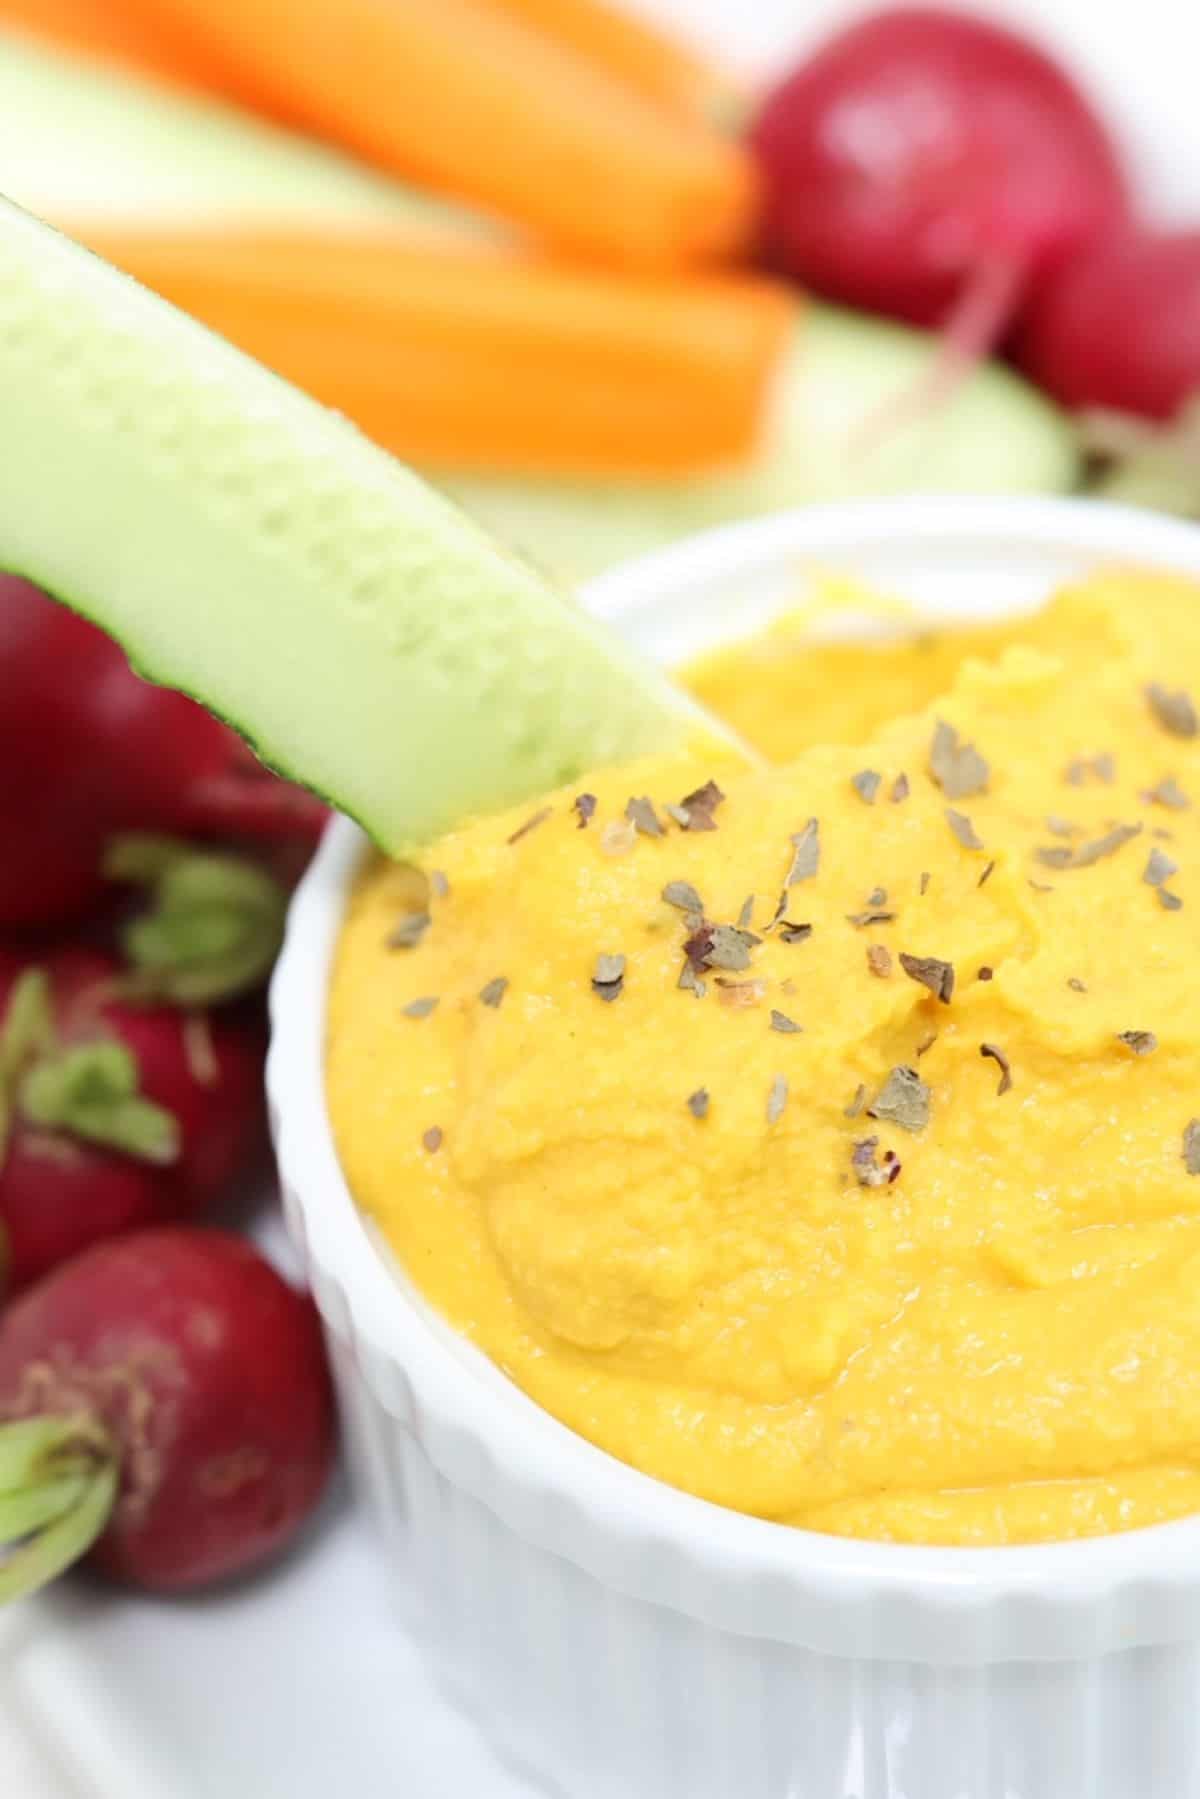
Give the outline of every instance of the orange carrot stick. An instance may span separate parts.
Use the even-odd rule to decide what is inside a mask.
[[[151,75],[168,85],[210,92],[267,110],[258,93],[240,80],[237,73],[189,35],[181,35],[165,17],[147,16],[131,10],[120,0],[0,0],[0,25],[11,25],[51,44]]]
[[[605,0],[481,0],[484,5],[518,19],[563,46],[573,50],[648,97],[692,117],[718,123],[734,119],[748,101],[744,87],[709,60],[674,37]]]
[[[797,310],[791,292],[756,278],[631,277],[566,267],[488,247],[440,251],[395,237],[292,232],[270,236],[205,228],[172,233],[96,223],[77,232],[90,246],[284,375],[348,415],[393,452],[429,466],[584,474],[666,474],[714,466],[749,453],[762,425],[769,379]]]
[[[746,247],[755,223],[756,181],[752,159],[742,146],[670,113],[513,18],[466,0],[124,0],[149,25],[160,21],[239,71],[277,106],[378,164],[474,200],[557,243],[631,263],[666,265],[731,254]]]

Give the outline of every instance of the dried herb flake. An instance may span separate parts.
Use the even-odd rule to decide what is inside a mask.
[[[1115,757],[1109,752],[1103,752],[1093,757],[1075,757],[1064,770],[1063,779],[1069,785],[1078,787],[1084,785],[1089,774],[1104,784],[1111,784],[1115,780],[1116,770]]]
[[[883,776],[879,772],[869,769],[865,769],[851,776],[851,784],[864,802],[869,805],[874,805]]]
[[[685,942],[684,950],[690,964],[697,969],[717,968],[730,972],[739,972],[749,967],[753,948],[761,941],[758,937],[735,926],[703,923]]]
[[[640,833],[652,837],[661,837],[665,834],[663,825],[658,818],[651,800],[646,796],[632,796],[627,800],[624,816]]]
[[[1062,870],[1088,867],[1115,854],[1128,842],[1141,834],[1143,827],[1140,822],[1135,824],[1117,825],[1100,837],[1089,841],[1073,849],[1067,845],[1037,846],[1033,852],[1035,860],[1042,865]]]
[[[815,817],[809,819],[800,832],[792,834],[791,841],[794,851],[792,862],[785,880],[785,886],[789,888],[804,880],[814,877],[818,871],[820,854],[819,821]]]
[[[386,940],[386,947],[393,949],[413,949],[419,945],[432,923],[431,916],[428,911],[413,912],[402,919],[393,927]]]
[[[596,811],[598,802],[594,794],[585,792],[579,794],[573,802],[573,810],[577,813],[578,823],[577,828],[582,829],[586,827]]]
[[[620,996],[623,989],[626,965],[626,957],[621,954],[600,954],[597,958],[591,984],[598,997],[610,1004]]]
[[[680,880],[673,880],[664,887],[661,896],[666,903],[689,914],[702,915],[704,910],[702,898],[695,887],[691,883]]]
[[[432,1154],[437,1152],[443,1143],[443,1133],[441,1129],[435,1126],[428,1129],[423,1133],[422,1142],[426,1151]]]
[[[891,1069],[883,1086],[867,1110],[870,1117],[892,1122],[910,1133],[921,1132],[929,1122],[931,1089],[922,1081],[916,1069],[903,1065]]]
[[[990,1058],[996,1062],[1001,1072],[996,1096],[1002,1096],[1013,1087],[1010,1063],[1004,1053],[998,1046],[985,1042],[980,1045],[980,1055],[984,1058]]]
[[[435,1011],[439,1003],[439,996],[422,996],[406,1004],[402,1009],[403,1016],[420,1020],[428,1017]]]
[[[1129,825],[1118,825],[1099,838],[1084,844],[1075,853],[1071,867],[1089,866],[1116,853],[1123,845],[1139,835],[1144,827],[1139,823]]]
[[[1165,887],[1159,886],[1156,891],[1158,900],[1163,909],[1170,911],[1177,911],[1182,909],[1183,901],[1181,897],[1171,892]]]
[[[1178,871],[1178,865],[1174,862],[1158,847],[1152,846],[1142,878],[1146,884],[1160,888]]]
[[[1161,805],[1170,810],[1184,810],[1190,808],[1190,801],[1174,777],[1166,777],[1158,782],[1155,787],[1144,792],[1142,798],[1148,803]]]
[[[956,729],[944,721],[937,721],[929,756],[930,774],[948,799],[959,799],[986,791],[990,772],[988,764],[972,744],[961,744]]]
[[[767,1123],[772,1126],[778,1123],[782,1117],[787,1105],[789,1091],[787,1079],[781,1074],[775,1074],[768,1095],[766,1111]]]
[[[895,1152],[889,1149],[884,1154],[881,1160],[877,1160],[879,1137],[872,1136],[854,1141],[851,1156],[851,1166],[856,1180],[862,1188],[875,1188],[893,1183],[901,1174],[901,1163]]]
[[[870,944],[866,952],[866,958],[869,971],[875,976],[882,979],[889,978],[893,971],[892,955],[884,944]]]
[[[1129,1030],[1118,1033],[1118,1040],[1124,1044],[1137,1056],[1144,1056],[1153,1052],[1158,1047],[1158,1040],[1154,1032],[1146,1030]]]
[[[952,963],[933,957],[918,957],[902,951],[899,959],[904,972],[915,982],[924,986],[943,1004],[949,1004],[954,991],[955,973]]]
[[[893,783],[890,794],[891,803],[896,804],[901,803],[908,798],[910,791],[910,784],[907,774],[902,771],[898,774]]]
[[[946,820],[958,841],[963,847],[972,850],[982,850],[985,846],[978,836],[969,817],[951,808],[945,808],[945,816]]]
[[[693,1117],[700,1121],[708,1117],[710,1102],[710,1096],[706,1088],[702,1087],[694,1091],[687,1099],[687,1106]]]
[[[1186,1171],[1190,1176],[1200,1174],[1200,1119],[1192,1119],[1185,1128],[1183,1135],[1183,1155]]]
[[[508,837],[507,841],[509,845],[515,844],[543,823],[551,816],[552,810],[551,806],[545,806],[534,813]]]
[[[1187,739],[1195,737],[1200,729],[1200,723],[1194,703],[1186,690],[1182,689],[1171,692],[1159,683],[1150,683],[1145,689],[1145,696],[1156,719],[1171,735]]]
[[[793,922],[785,919],[779,924],[779,938],[782,943],[789,945],[805,941],[812,936],[813,928],[812,923],[802,922]]]
[[[714,831],[717,827],[714,814],[726,797],[715,781],[710,779],[701,787],[686,796],[676,805],[665,808],[674,820],[684,829],[690,831]]]
[[[480,1000],[485,1006],[497,1010],[501,1004],[509,984],[508,977],[497,976],[487,982],[478,995]]]
[[[770,1029],[783,1034],[791,1034],[800,1033],[803,1027],[784,1013],[776,1009],[772,1009],[770,1016]]]
[[[844,1117],[849,1118],[854,1118],[861,1112],[866,1096],[866,1086],[860,1083],[848,1105],[844,1109]]]

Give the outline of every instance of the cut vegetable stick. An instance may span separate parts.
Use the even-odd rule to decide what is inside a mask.
[[[611,73],[641,93],[684,114],[716,124],[733,124],[748,102],[747,90],[704,57],[672,36],[606,0],[480,0],[488,8],[516,18]]]
[[[142,228],[157,220],[169,228],[204,221],[243,228],[267,221],[277,229],[299,220],[305,229],[387,230],[444,242],[509,241],[496,221],[397,181],[303,134],[287,131],[213,96],[173,89],[155,78],[36,38],[22,29],[0,25],[0,185],[8,198],[59,227],[74,219],[135,221]]]
[[[757,177],[751,157],[743,146],[670,113],[518,21],[468,0],[244,0],[125,0],[149,25],[160,22],[242,72],[276,103],[317,130],[392,170],[418,177],[516,220],[553,242],[632,263],[665,265],[730,255],[748,246],[756,221]]]
[[[89,246],[355,422],[393,452],[431,466],[572,473],[658,474],[710,468],[747,454],[762,428],[770,377],[797,315],[794,295],[773,283],[749,277],[638,277],[566,267],[483,245],[454,251],[425,249],[385,232],[329,235],[298,230],[274,235],[202,229],[170,233],[97,223],[74,228]]]
[[[118,0],[0,0],[0,24],[14,26],[45,42],[149,74],[173,86],[210,91],[253,104],[258,97],[209,51],[173,30],[166,18],[142,18]]]

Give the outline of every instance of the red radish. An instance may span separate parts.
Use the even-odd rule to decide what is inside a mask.
[[[945,323],[950,350],[960,356],[979,354],[1001,337],[1026,291],[1055,261],[1128,213],[1126,182],[1114,145],[1080,92],[1044,52],[999,26],[939,8],[902,7],[876,14],[838,33],[769,94],[751,134],[767,183],[765,249],[773,264],[829,296],[925,325]]]
[[[333,1403],[317,1314],[309,1298],[291,1289],[248,1242],[222,1232],[166,1227],[95,1247],[42,1282],[0,1315],[0,1420],[0,1443],[0,1602],[39,1586],[82,1556],[119,1581],[162,1593],[193,1588],[254,1568],[286,1546],[314,1509],[330,1472],[334,1439]]]
[[[1200,389],[1200,230],[1158,230],[1130,228],[1103,236],[1046,276],[1030,300],[1015,347],[1022,368],[1070,408],[1104,407],[1162,420],[1173,418]]]
[[[0,952],[0,1236],[7,1253],[7,1287],[17,1291],[75,1253],[105,1238],[146,1225],[194,1217],[215,1199],[254,1155],[262,1139],[261,1026],[233,1008],[212,1014],[160,1005],[135,1005],[116,996],[122,966],[90,949],[67,948],[47,957],[40,966]]]
[[[105,891],[100,866],[106,841],[118,831],[155,830],[223,836],[316,838],[327,814],[318,801],[265,772],[234,733],[186,697],[136,678],[121,650],[99,630],[17,577],[0,575],[0,768],[0,828],[5,848],[0,865],[0,928],[23,928],[55,923],[82,915]]]

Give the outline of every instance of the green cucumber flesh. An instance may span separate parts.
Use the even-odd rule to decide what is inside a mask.
[[[909,394],[932,366],[938,343],[930,334],[813,303],[806,307],[799,331],[778,375],[772,419],[763,448],[743,467],[691,480],[635,483],[538,480],[467,473],[432,477],[462,505],[509,541],[535,550],[541,562],[566,579],[583,580],[614,564],[708,526],[818,501],[908,492],[1051,493],[1072,489],[1079,477],[1079,453],[1067,419],[1033,387],[1003,365],[985,362],[966,379],[952,399],[913,421],[884,429],[878,443],[864,454],[846,453],[855,434],[892,399]]]
[[[10,29],[0,28],[0,191],[39,216],[78,227],[89,219],[182,222],[264,218],[276,223],[409,224],[471,236],[499,231],[476,215],[407,188],[305,138],[213,100],[193,97],[83,56],[50,49]]]
[[[145,676],[190,693],[241,729],[269,764],[309,785],[358,818],[385,849],[401,854],[472,814],[523,801],[596,766],[678,742],[701,716],[678,691],[412,473],[369,443],[358,431],[48,227],[0,200],[0,379],[8,453],[0,489],[0,566],[31,579],[117,637]]]

